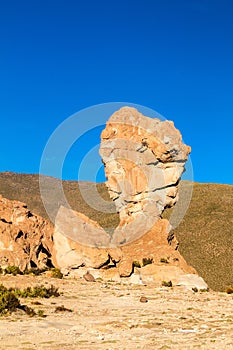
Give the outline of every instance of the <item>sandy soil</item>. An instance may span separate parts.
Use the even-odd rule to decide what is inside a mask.
[[[43,305],[32,305],[33,299],[21,299],[21,303],[26,304],[38,310],[44,310],[47,317],[43,318],[38,316],[31,318],[20,311],[6,317],[0,317],[0,349],[20,349],[25,350],[40,349],[96,349],[100,350],[165,349],[233,349],[233,296],[225,293],[184,291],[178,288],[156,288],[152,285],[148,286],[98,282],[93,283],[80,279],[65,279],[61,280],[41,277],[21,276],[2,276],[0,282],[6,286],[23,287],[42,284],[57,286],[63,294],[58,298],[38,299]],[[61,305],[74,311],[55,313],[55,307]],[[147,303],[140,303],[140,296],[145,296],[149,299]]]

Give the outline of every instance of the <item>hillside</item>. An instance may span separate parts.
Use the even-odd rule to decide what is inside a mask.
[[[227,185],[194,183],[192,200],[184,218],[180,224],[174,231],[180,244],[178,248],[188,263],[195,267],[198,272],[206,281],[212,289],[222,291],[229,285],[233,285],[233,228],[233,186]],[[166,212],[164,216],[168,216]]]
[[[31,211],[49,220],[50,219],[45,209],[41,198],[39,186],[39,175],[29,174],[20,174],[9,172],[2,172],[0,175],[0,193],[2,196],[12,200],[15,199],[26,203]],[[118,214],[114,214],[102,213],[100,204],[100,211],[94,209],[85,202],[80,191],[80,187],[86,198],[91,199],[96,188],[102,198],[106,200],[110,201],[106,187],[104,183],[94,184],[96,183],[84,182],[79,183],[76,181],[62,181],[64,191],[67,201],[72,209],[83,213],[92,219],[98,221],[100,225],[106,228],[113,226],[117,226],[118,222]],[[60,202],[57,196],[56,191],[57,179],[50,177],[46,177],[46,186],[49,198],[52,205],[52,221],[53,221],[61,204],[65,205],[65,203]],[[115,208],[113,204],[111,208]]]
[[[215,290],[223,290],[229,285],[233,285],[233,261],[232,257],[233,253],[233,186],[228,185],[208,184],[204,184],[194,183],[192,200],[184,218],[180,224],[174,231],[180,243],[179,248],[180,251],[190,265],[194,266],[198,272],[206,281],[210,287]],[[0,194],[7,198],[19,200],[26,203],[30,210],[48,219],[48,216],[45,210],[40,196],[38,175],[18,174],[6,172],[7,173],[0,173]],[[97,220],[104,228],[115,227],[118,222],[118,216],[116,213],[108,214],[101,212],[101,203],[99,212],[87,205],[83,199],[77,182],[73,181],[63,181],[63,186],[64,192],[70,205],[73,209],[84,213],[94,220]],[[96,185],[98,191],[103,198],[108,199],[108,195],[104,184],[97,184],[82,182],[80,185],[85,192],[85,196],[92,199],[93,191]],[[61,203],[57,201],[55,191],[56,179],[49,178],[50,185],[48,189],[51,202],[56,203],[54,207],[54,213]],[[164,217],[170,217],[170,210],[165,210]],[[184,188],[191,184],[185,182],[180,185]],[[182,195],[179,202],[182,204]]]

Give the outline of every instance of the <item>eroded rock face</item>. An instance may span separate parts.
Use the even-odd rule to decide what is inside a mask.
[[[41,217],[36,215],[32,214],[24,203],[17,201],[11,201],[0,196],[0,265],[2,268],[12,265],[18,266],[23,272],[27,268],[36,267],[40,268],[56,266],[55,255],[53,258],[53,243],[52,239],[53,231],[53,226]]]
[[[170,226],[168,221],[164,219],[158,219],[152,228],[141,237],[134,240],[134,241],[119,247],[111,246],[110,241],[110,236],[95,222],[84,215],[61,206],[58,212],[56,219],[55,229],[53,238],[54,242],[54,250],[56,253],[56,260],[59,267],[63,269],[76,269],[81,267],[110,269],[121,277],[127,277],[131,275],[135,267],[142,267],[148,264],[164,265],[163,259],[167,261],[166,263],[168,271],[173,266],[177,266],[187,273],[197,273],[194,269],[188,265],[177,249],[168,243],[168,238]],[[101,242],[105,242],[105,246],[97,245]],[[87,239],[92,243],[86,246]],[[96,246],[92,245],[96,241]],[[80,229],[83,225],[84,229]],[[83,237],[86,233],[87,237]],[[78,232],[81,232],[81,237]],[[81,241],[82,237],[83,243]]]
[[[125,107],[113,114],[107,123],[105,130],[102,132],[100,152],[104,163],[109,193],[115,204],[120,216],[120,222],[111,237],[97,223],[91,220],[84,215],[63,207],[59,209],[55,223],[54,244],[58,265],[64,269],[72,269],[77,268],[81,277],[85,269],[91,269],[93,276],[117,280],[121,277],[129,277],[133,280],[142,281],[142,276],[148,283],[150,271],[152,281],[160,283],[165,271],[170,278],[174,277],[175,281],[185,274],[196,274],[195,270],[188,265],[177,249],[177,242],[171,231],[171,227],[168,221],[160,217],[165,207],[174,205],[178,198],[178,183],[183,172],[185,163],[191,148],[182,143],[181,135],[171,122],[148,118],[143,115],[133,108]],[[98,268],[98,272],[92,271]]]
[[[61,206],[56,217],[55,228],[53,237],[54,243],[54,249],[57,263],[60,268],[77,268],[81,266],[85,266],[99,268],[108,261],[109,257],[107,250],[100,247],[109,245],[109,235],[95,222],[87,217],[83,214],[74,211]]]
[[[180,133],[174,126],[173,122],[167,121],[162,122],[158,119],[154,119],[144,116],[135,109],[128,107],[124,107],[112,115],[108,121],[106,127],[102,133],[101,138],[100,154],[104,163],[107,180],[107,186],[111,197],[116,205],[117,210],[120,216],[120,223],[113,236],[112,243],[119,245],[132,241],[139,237],[152,227],[160,216],[165,207],[174,205],[178,198],[178,183],[183,172],[185,163],[190,152],[190,148],[182,143],[182,138]]]

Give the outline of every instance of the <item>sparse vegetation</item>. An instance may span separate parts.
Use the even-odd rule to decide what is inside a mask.
[[[172,287],[172,281],[171,280],[169,281],[162,281],[162,286],[167,287]]]
[[[60,269],[56,268],[53,268],[51,269],[52,275],[51,277],[61,279],[63,278],[63,274],[61,273]]]
[[[139,261],[133,261],[133,267],[141,268],[141,265]]]
[[[58,292],[58,288],[57,288],[52,285],[49,287],[48,288],[42,285],[34,287],[28,287],[22,290],[18,289],[9,289],[13,292],[19,297],[28,298],[44,298],[57,297],[61,294]]]
[[[153,258],[143,258],[142,262],[142,266],[146,266],[146,265],[154,263],[153,262]]]
[[[153,262],[153,258],[144,258],[143,257],[142,262],[141,264],[139,261],[133,261],[133,267],[135,267],[140,268],[145,266],[149,264],[152,264]]]
[[[62,312],[72,312],[74,311],[65,307],[63,306],[65,305],[60,305],[62,306],[57,306],[55,309],[55,313]]]
[[[38,268],[34,267],[29,269],[24,270],[26,271],[21,271],[19,267],[14,265],[12,266],[8,266],[4,269],[0,267],[0,274],[11,274],[15,276],[19,274],[22,275],[31,275],[38,276],[46,272],[47,271],[51,271],[51,277],[61,279],[63,278],[63,274],[61,273],[60,269],[56,268],[50,268],[52,269],[46,268]]]
[[[11,274],[15,276],[18,275],[33,275],[38,276],[42,274],[47,271],[48,271],[48,268],[35,268],[35,267],[21,271],[19,267],[18,266],[10,265],[5,268],[1,268],[0,266],[0,274]]]
[[[20,307],[20,302],[16,295],[12,292],[6,289],[1,286],[0,299],[0,315],[5,315],[12,312],[16,311],[16,309]]]
[[[22,275],[22,271],[20,270],[18,266],[17,266],[11,265],[13,266],[7,266],[3,271],[4,274],[11,274],[15,276],[19,274]]]
[[[33,275],[38,276],[42,274],[48,270],[48,268],[31,268],[26,270],[25,270],[23,274],[28,275]]]
[[[19,308],[23,310],[28,316],[32,317],[36,315],[36,313],[34,309],[26,305],[20,305]]]
[[[7,315],[19,309],[23,310],[26,314],[30,316],[34,316],[35,315],[35,311],[31,308],[25,305],[21,305],[20,301],[16,294],[13,290],[9,289],[8,289],[2,285],[0,287],[0,315]]]
[[[165,263],[168,264],[170,262],[165,258],[161,258],[160,261],[161,263]]]
[[[233,285],[233,276],[232,272],[233,268],[232,249],[232,243],[233,235],[231,218],[233,217],[233,186],[229,185],[193,183],[193,189],[191,202],[188,208],[184,207],[187,197],[187,193],[192,185],[192,183],[183,180],[180,185],[179,200],[176,206],[176,211],[178,207],[186,213],[184,218],[174,232],[179,244],[179,251],[189,264],[193,266],[204,279],[210,288],[217,291],[225,291],[227,285]],[[168,208],[163,212],[163,217],[168,219],[171,218],[173,210]],[[176,216],[174,216],[170,223],[176,220]]]
[[[22,290],[15,288],[7,288],[1,284],[0,287],[0,315],[6,315],[11,313],[19,309],[23,310],[27,315],[31,316],[35,316],[36,314],[35,310],[30,307],[26,305],[22,305],[19,299],[20,297],[25,298],[33,298],[37,297],[44,298],[57,297],[61,294],[57,291],[59,290],[53,286],[47,288],[44,286],[32,287],[28,287]],[[44,317],[41,310],[38,310],[37,316]],[[41,305],[41,302],[34,302],[34,305]]]
[[[47,316],[44,314],[44,310],[39,309],[37,312],[37,314],[39,317],[43,317],[43,318]]]

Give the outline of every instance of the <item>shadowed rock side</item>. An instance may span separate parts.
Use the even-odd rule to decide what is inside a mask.
[[[101,136],[100,152],[105,168],[108,191],[115,204],[121,220],[111,237],[96,223],[84,215],[63,207],[59,209],[55,223],[54,243],[58,265],[63,268],[99,268],[105,270],[104,274],[113,278],[130,276],[136,269],[140,269],[140,276],[144,270],[155,271],[154,267],[166,264],[166,274],[172,278],[176,270],[177,284],[180,275],[189,274],[196,274],[195,270],[187,264],[177,249],[177,242],[171,231],[171,227],[168,221],[160,218],[164,208],[173,206],[178,198],[178,183],[183,172],[185,163],[191,148],[183,144],[181,134],[174,126],[172,122],[145,117],[134,108],[124,107],[111,116]],[[159,281],[162,275],[158,273],[163,270],[156,270],[156,277]],[[148,263],[152,267],[147,267]]]
[[[14,265],[19,267],[21,271],[35,267],[39,268],[52,267],[56,265],[55,256],[53,253],[53,242],[52,238],[53,232],[53,226],[40,216],[32,214],[27,208],[26,204],[18,201],[11,201],[0,196],[0,266],[3,268]]]

